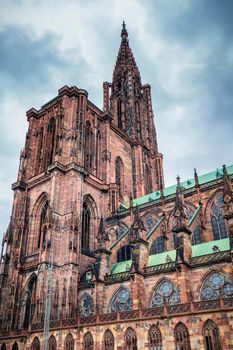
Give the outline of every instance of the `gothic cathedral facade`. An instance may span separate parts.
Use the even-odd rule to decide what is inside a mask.
[[[1,254],[0,287],[0,350],[37,350],[42,349],[57,350],[143,350],[218,350],[233,349],[233,271],[232,267],[233,247],[233,166],[226,166],[199,177],[195,169],[193,179],[181,182],[178,176],[176,186],[164,187],[163,157],[158,148],[152,105],[150,84],[142,85],[140,73],[130,47],[126,28],[123,22],[120,47],[113,73],[112,83],[103,82],[103,109],[101,110],[90,101],[86,90],[65,86],[60,89],[57,96],[37,110],[33,108],[27,112],[29,126],[25,146],[21,154],[17,181],[12,186],[14,193],[13,208],[9,226],[4,236]]]

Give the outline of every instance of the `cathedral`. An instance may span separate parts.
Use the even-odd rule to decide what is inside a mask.
[[[142,83],[140,73],[130,46],[126,27],[123,22],[120,47],[113,72],[112,81],[103,83],[103,109],[99,108],[88,99],[88,91],[74,86],[65,86],[58,90],[58,95],[38,109],[32,108],[27,112],[28,128],[25,145],[21,153],[17,180],[12,186],[14,193],[12,213],[7,231],[4,235],[1,252],[0,283],[0,350],[201,350],[233,350],[233,165],[220,167],[212,172],[200,175],[195,169],[193,178],[183,182],[178,176],[176,183],[169,187],[164,186],[163,157],[158,148],[150,85]]]

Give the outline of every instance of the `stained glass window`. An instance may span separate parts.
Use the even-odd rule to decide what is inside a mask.
[[[114,350],[114,337],[111,331],[110,330],[106,330],[104,334],[104,350]]]
[[[85,293],[84,293],[79,302],[78,308],[79,310],[79,314],[82,316],[87,316],[92,314],[94,310],[94,305],[92,297],[89,294]]]
[[[1,350],[6,350],[6,344],[4,342],[1,347]]]
[[[144,224],[145,228],[149,230],[153,228],[155,226],[155,222],[156,222],[153,216],[151,215],[147,215],[145,219],[144,220]]]
[[[18,350],[18,346],[17,342],[14,342],[13,347],[12,345],[12,350]]]
[[[87,203],[85,201],[83,205],[82,220],[82,229],[81,244],[81,248],[85,250],[89,250],[90,246],[90,229],[91,213],[90,209]]]
[[[149,334],[149,350],[162,350],[162,337],[160,329],[157,326],[153,325],[150,327]]]
[[[211,221],[214,238],[216,240],[223,238],[226,238],[228,235],[227,230],[223,216],[224,214],[224,207],[223,194],[219,193],[215,198],[212,204],[211,209]]]
[[[175,338],[176,350],[191,350],[190,344],[189,333],[187,327],[181,322],[177,324],[177,325],[175,328]]]
[[[119,193],[122,197],[124,193],[124,184],[123,180],[124,175],[123,170],[123,163],[120,157],[117,157],[115,163],[115,181],[116,183],[119,187]]]
[[[54,336],[50,336],[49,340],[49,344],[48,349],[51,350],[57,350],[57,344],[56,340]]]
[[[131,259],[131,246],[129,245],[128,245],[121,247],[117,252],[117,262],[126,261]]]
[[[218,327],[216,325],[212,320],[207,320],[204,325],[203,329],[203,333],[205,342],[205,349],[208,350],[221,350],[221,341],[220,339]]]
[[[199,226],[195,228],[192,234],[192,245],[194,245],[202,243],[201,234],[202,234],[202,230],[200,226]]]
[[[89,332],[88,332],[84,335],[83,342],[83,350],[93,350],[94,348],[94,344],[92,334]]]
[[[157,238],[153,241],[151,248],[151,252],[150,253],[151,255],[156,254],[163,252],[164,252],[164,238],[165,237],[161,236]]]
[[[70,334],[69,333],[66,337],[65,344],[65,350],[74,350],[74,340],[72,335]]]
[[[32,350],[40,350],[40,342],[37,336],[36,338],[34,338],[32,345]]]
[[[130,293],[126,288],[122,287],[116,292],[116,293],[113,297],[110,306],[110,312],[123,311],[127,310],[131,310],[132,306],[132,302],[131,298]]]
[[[229,278],[222,274],[218,272],[213,272],[206,278],[203,284],[201,291],[201,300],[217,299],[221,297],[228,297],[233,296],[233,284],[230,278]]]
[[[151,300],[150,306],[152,307],[156,307],[160,306],[164,304],[178,304],[180,301],[180,297],[179,292],[177,288],[172,282],[165,280],[164,280],[156,287],[153,293]]]
[[[125,334],[125,338],[126,350],[137,350],[137,336],[135,332],[132,328],[128,328]]]

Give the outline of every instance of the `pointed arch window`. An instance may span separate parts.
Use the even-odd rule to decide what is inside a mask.
[[[100,131],[98,131],[96,137],[96,176],[99,177],[100,177],[100,170],[101,154],[101,140]]]
[[[212,205],[211,206],[211,223],[213,232],[214,240],[218,240],[223,238],[227,238],[228,234],[224,218],[224,206],[223,195],[224,194],[220,193],[214,198]]]
[[[54,153],[55,147],[55,139],[56,123],[54,118],[51,118],[49,122],[48,129],[48,133],[47,138],[48,146],[47,146],[49,151],[48,152],[47,164],[50,165],[52,164],[53,160]]]
[[[142,132],[141,123],[140,110],[140,106],[138,101],[136,101],[135,104],[135,113],[136,117],[137,129],[137,134],[138,138],[142,138]]]
[[[89,332],[88,332],[84,335],[83,342],[83,350],[94,350],[94,344],[92,334]]]
[[[82,229],[81,242],[81,246],[82,250],[86,250],[86,251],[90,250],[90,233],[91,215],[91,211],[89,207],[87,202],[84,202],[83,206],[82,217]]]
[[[94,304],[93,299],[88,293],[84,293],[79,302],[78,308],[80,316],[87,316],[93,314],[94,308]]]
[[[69,333],[66,337],[65,342],[65,350],[74,350],[74,340],[72,335],[70,334]]]
[[[35,309],[35,304],[36,284],[36,276],[34,276],[29,280],[27,289],[24,296],[23,303],[23,316],[24,314],[23,323],[23,328],[27,329],[33,317]]]
[[[85,141],[85,166],[88,171],[92,172],[93,168],[94,151],[95,143],[93,131],[91,127],[91,125],[89,121],[88,120],[86,124]]]
[[[121,287],[114,295],[110,304],[110,312],[114,312],[121,311],[131,310],[132,306],[132,301],[130,293],[125,287]]]
[[[17,342],[14,342],[13,347],[12,345],[12,350],[18,350],[18,346]]]
[[[202,237],[201,239],[202,231],[202,230],[200,226],[199,226],[195,228],[192,234],[192,245],[194,245],[201,244],[202,242]]]
[[[38,338],[39,337],[35,337],[32,344],[32,350],[40,350],[40,342]]]
[[[122,197],[124,193],[124,174],[123,163],[120,157],[118,157],[116,158],[115,167],[115,181],[119,188],[119,193]]]
[[[164,252],[165,248],[165,245],[164,236],[160,236],[156,238],[153,242],[151,247],[151,251],[150,253],[151,255],[156,254],[163,252]]]
[[[187,327],[182,323],[181,322],[177,324],[175,328],[175,338],[176,350],[191,350],[189,334]]]
[[[201,300],[205,300],[216,299],[223,297],[232,297],[233,295],[233,281],[228,277],[218,272],[214,272],[207,276],[202,286],[200,295],[201,299]]]
[[[144,169],[145,185],[145,194],[148,194],[152,192],[152,186],[151,173],[150,168],[148,164],[146,164]]]
[[[54,336],[50,336],[48,343],[48,350],[57,350],[57,345],[56,338]]]
[[[150,307],[157,307],[165,304],[169,305],[178,304],[180,301],[180,295],[178,289],[175,284],[167,280],[163,280],[165,281],[160,282],[158,286],[155,289],[152,295],[151,301],[150,303]]]
[[[208,350],[221,350],[221,344],[218,327],[216,325],[212,320],[207,320],[204,325],[203,330],[204,339],[205,343],[205,349]]]
[[[117,262],[125,261],[130,260],[131,260],[131,246],[129,245],[128,245],[121,247],[117,252]]]
[[[1,350],[6,350],[6,344],[4,342],[1,346]]]
[[[103,340],[104,346],[104,350],[114,350],[114,337],[111,331],[110,330],[106,330],[104,334],[104,342]]]
[[[48,200],[46,200],[45,203],[42,208],[40,216],[39,234],[38,236],[37,247],[39,249],[42,243],[43,246],[46,238],[47,228],[45,224],[46,222],[46,216],[48,208],[49,202],[48,204]]]
[[[135,350],[139,349],[137,347],[137,337],[136,333],[132,328],[128,328],[125,334],[125,340],[126,350]]]
[[[149,350],[162,350],[162,337],[160,329],[156,326],[154,325],[152,325],[149,330]]]
[[[117,100],[117,111],[118,123],[118,127],[121,128],[122,128],[122,102],[120,98]]]
[[[37,173],[41,170],[43,154],[43,143],[44,131],[43,126],[40,130],[39,135],[38,133],[37,149],[36,166],[36,173]]]

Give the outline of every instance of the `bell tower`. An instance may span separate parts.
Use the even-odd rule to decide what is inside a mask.
[[[163,169],[163,156],[158,150],[156,131],[154,123],[154,116],[152,107],[151,88],[149,84],[143,85],[141,81],[141,76],[132,51],[129,44],[128,34],[125,23],[123,22],[121,34],[121,42],[116,62],[113,73],[112,83],[104,82],[103,86],[104,98],[104,110],[110,113],[113,119],[114,124],[130,141],[132,149],[133,187],[134,197],[141,196],[160,189],[164,186]]]

